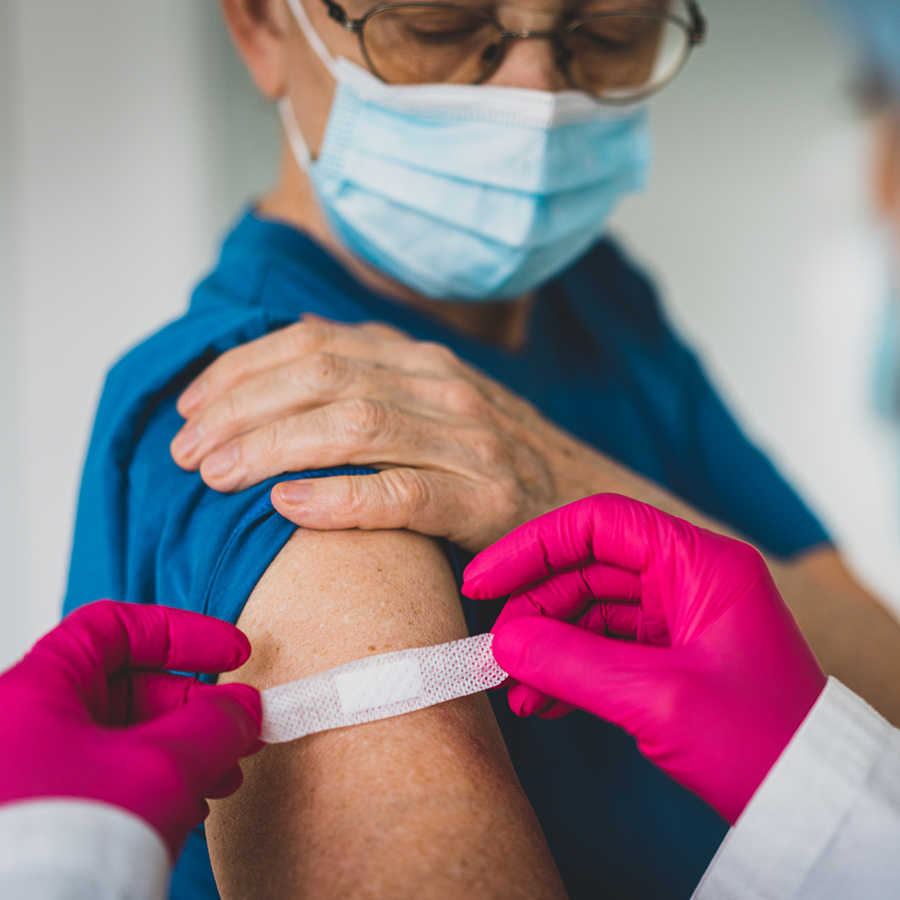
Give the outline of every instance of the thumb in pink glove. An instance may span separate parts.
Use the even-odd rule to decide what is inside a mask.
[[[174,860],[191,829],[204,820],[209,811],[205,798],[227,797],[239,787],[243,777],[237,760],[260,749],[261,701],[257,689],[241,684],[214,686],[159,670],[214,672],[234,670],[250,657],[249,640],[229,623],[198,614],[164,607],[100,601],[76,610],[34,647],[19,664],[0,676],[0,803],[47,797],[68,797],[102,801],[133,812],[154,827],[166,841]]]
[[[680,783],[697,793],[733,824],[816,701],[827,680],[775,586],[760,554],[750,545],[709,532],[629,498],[608,494],[587,498],[525,524],[476,557],[466,571],[463,593],[480,600],[514,593],[494,627],[493,652],[499,664],[533,693],[531,699],[518,705],[533,708],[541,703],[533,689],[609,720],[634,735],[642,752]]]

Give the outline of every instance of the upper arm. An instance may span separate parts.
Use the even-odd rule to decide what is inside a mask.
[[[485,696],[477,695],[382,721],[320,733],[286,744],[271,746],[244,763],[246,784],[233,798],[215,803],[207,830],[212,861],[223,897],[365,896],[422,897],[565,896],[533,812],[522,793]],[[238,623],[253,641],[254,654],[244,668],[229,676],[264,688],[307,676],[367,655],[450,641],[467,635],[455,584],[445,558],[435,542],[407,532],[319,532],[298,530],[257,585]]]
[[[298,529],[255,587],[238,622],[254,643],[254,655],[241,672],[242,677],[260,678],[262,688],[308,676],[351,660],[370,655],[457,639],[467,635],[453,576],[436,542],[402,531],[361,531],[323,532]]]
[[[866,700],[894,724],[900,723],[900,624],[876,598],[864,588],[848,569],[836,549],[826,543],[809,549],[788,562],[768,561],[778,587],[826,673],[834,676]]]

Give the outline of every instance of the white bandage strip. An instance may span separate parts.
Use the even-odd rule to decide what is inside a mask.
[[[262,739],[268,743],[280,743],[325,730],[379,720],[420,709],[500,685],[508,677],[496,662],[491,651],[492,634],[481,635],[436,646],[405,650],[357,660],[308,678],[262,691]]]

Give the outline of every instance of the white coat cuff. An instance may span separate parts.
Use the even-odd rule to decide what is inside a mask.
[[[6,900],[131,900],[164,900],[168,895],[170,865],[167,847],[155,830],[137,816],[111,805],[74,799],[41,799],[14,803],[0,807],[0,896]]]
[[[788,900],[796,895],[857,799],[892,730],[890,725],[858,696],[831,677],[826,688],[728,835],[694,894],[694,900]]]

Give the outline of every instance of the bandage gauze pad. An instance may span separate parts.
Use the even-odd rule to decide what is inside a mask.
[[[308,678],[262,691],[263,722],[261,738],[268,743],[286,742],[310,734],[335,728],[369,722],[425,708],[452,699],[468,695],[500,685],[508,677],[495,661],[491,650],[492,634],[481,635],[435,646],[405,650],[354,661]]]

